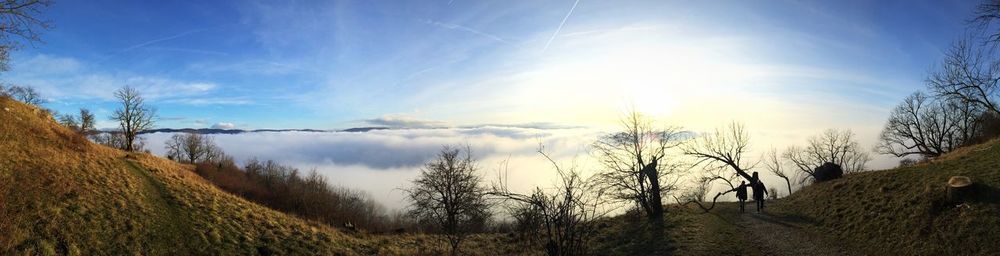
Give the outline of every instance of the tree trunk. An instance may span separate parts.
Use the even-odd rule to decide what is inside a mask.
[[[643,168],[643,171],[649,180],[650,182],[650,202],[649,200],[650,207],[649,218],[654,219],[658,219],[662,218],[663,214],[663,206],[661,200],[661,189],[660,184],[658,178],[657,161],[655,158],[652,162]]]
[[[973,190],[972,181],[968,177],[962,176],[953,176],[949,181],[947,187],[947,195],[948,201],[955,204],[959,204],[964,202],[969,199],[972,195]]]
[[[789,184],[791,184],[789,178],[785,177],[781,177],[786,181],[786,183],[788,190],[788,195],[791,195],[792,191],[791,185]]]

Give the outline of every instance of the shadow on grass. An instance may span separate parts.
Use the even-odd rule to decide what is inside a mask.
[[[593,251],[598,255],[672,255],[678,249],[673,246],[673,241],[669,233],[677,225],[670,220],[652,221],[642,216],[628,214],[631,216],[625,216],[613,223],[609,223],[603,227],[600,235],[591,240],[599,246]]]

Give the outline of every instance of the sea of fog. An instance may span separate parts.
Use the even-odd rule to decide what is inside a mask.
[[[418,174],[423,164],[431,160],[446,145],[464,147],[468,146],[479,165],[480,173],[488,183],[497,179],[501,164],[506,161],[505,175],[513,190],[528,191],[536,186],[550,187],[555,184],[555,171],[542,155],[537,152],[540,146],[562,165],[590,166],[587,147],[599,134],[592,130],[581,128],[565,128],[551,129],[485,126],[473,128],[453,128],[376,130],[365,132],[255,132],[235,134],[210,134],[216,144],[240,163],[252,158],[275,160],[282,164],[295,167],[305,172],[314,170],[327,177],[332,184],[367,191],[376,200],[390,209],[400,209],[406,206],[404,193],[399,188],[407,187]],[[147,141],[147,148],[157,155],[163,156],[166,152],[165,143],[174,133],[155,133],[143,135]]]
[[[446,145],[469,147],[479,166],[479,172],[488,184],[498,179],[501,163],[506,162],[505,176],[513,190],[527,192],[537,186],[544,188],[555,186],[556,175],[551,163],[537,152],[540,147],[563,167],[574,166],[586,174],[593,173],[599,168],[587,149],[601,133],[589,128],[537,128],[484,126],[471,128],[449,128],[376,130],[365,132],[258,132],[210,135],[219,146],[240,163],[255,157],[262,160],[270,159],[299,169],[304,172],[314,170],[327,177],[332,184],[365,191],[390,210],[406,208],[405,193],[399,189],[407,186],[417,176],[422,165],[431,160]],[[157,155],[165,155],[165,142],[173,133],[145,134],[148,149]],[[759,169],[766,184],[773,184],[783,196],[787,193],[784,181]],[[892,167],[894,160],[880,155],[868,166],[875,168]],[[679,178],[679,184],[686,188],[691,186],[690,179],[698,174],[690,170],[687,176]],[[723,185],[718,185],[712,189],[717,192]],[[720,200],[734,200],[728,196]]]

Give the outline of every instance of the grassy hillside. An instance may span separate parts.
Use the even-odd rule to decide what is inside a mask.
[[[814,185],[805,188],[779,203],[775,209],[784,214],[805,218],[819,224],[823,230],[864,250],[868,254],[880,255],[892,253],[906,255],[951,255],[992,254],[1000,251],[1000,211],[1000,139],[990,142],[958,150],[935,161],[917,166],[849,175],[842,179]],[[970,176],[976,184],[974,188],[976,195],[969,202],[956,205],[946,201],[945,183],[953,175]]]
[[[349,253],[352,246],[343,234],[326,227],[311,224],[259,206],[220,191],[202,181],[185,166],[146,154],[129,154],[94,144],[55,123],[45,112],[0,96],[0,214],[0,254],[19,252],[30,254],[122,254],[140,252],[147,254],[215,254],[223,252],[236,254],[321,252],[330,254]]]
[[[408,255],[445,253],[447,246],[436,237],[427,235],[389,235],[345,234],[327,226],[302,220],[247,201],[222,191],[191,172],[192,167],[147,154],[130,154],[95,144],[59,125],[42,110],[0,96],[0,222],[0,254],[52,255],[56,254],[85,255],[97,254],[192,255],[318,254],[323,255],[354,254]],[[517,253],[526,249],[510,246],[498,236],[480,235],[468,240],[468,248],[482,254]]]

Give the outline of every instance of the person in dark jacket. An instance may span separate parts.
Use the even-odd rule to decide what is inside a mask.
[[[745,202],[747,199],[747,190],[748,184],[747,186],[746,181],[742,181],[740,185],[736,188],[736,196],[739,202],[739,206],[740,210],[741,213],[745,212]]]
[[[764,207],[764,199],[767,193],[766,188],[763,183],[760,179],[757,172],[753,172],[750,185],[753,193],[753,197],[756,204],[756,208],[757,212],[761,212]]]

